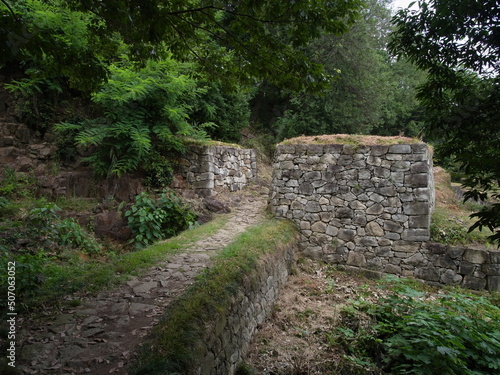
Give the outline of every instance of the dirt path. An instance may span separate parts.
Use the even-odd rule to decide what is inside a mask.
[[[232,195],[231,201],[237,201],[237,206],[232,208],[231,218],[227,224],[212,236],[194,243],[184,251],[157,264],[141,277],[130,279],[125,285],[87,300],[79,307],[60,315],[54,320],[45,323],[24,321],[22,334],[20,368],[27,374],[75,374],[86,373],[95,375],[108,374],[126,374],[140,343],[155,325],[169,304],[192,284],[196,274],[210,265],[210,258],[221,249],[234,240],[236,236],[262,219],[267,201],[267,191],[257,190]]]

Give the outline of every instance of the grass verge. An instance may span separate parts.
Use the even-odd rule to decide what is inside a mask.
[[[296,229],[290,222],[273,219],[269,219],[260,224],[251,228],[240,236],[220,253],[214,260],[213,266],[206,270],[200,275],[195,283],[167,312],[153,331],[150,338],[144,345],[133,372],[135,375],[188,373],[194,359],[200,350],[200,345],[208,327],[215,322],[216,316],[223,316],[231,304],[232,298],[241,286],[245,277],[254,270],[259,258],[265,254],[272,253],[277,248],[296,240]]]
[[[232,215],[223,215],[206,224],[185,231],[175,237],[157,243],[145,249],[139,251],[112,256],[105,261],[84,261],[77,258],[68,263],[61,264],[49,262],[46,266],[46,281],[36,290],[36,294],[23,302],[24,307],[29,310],[36,310],[48,306],[55,306],[59,305],[63,297],[73,294],[76,299],[80,296],[79,292],[94,293],[109,287],[117,285],[127,280],[129,276],[139,274],[161,259],[185,249],[190,244],[214,234],[218,230],[227,223]]]

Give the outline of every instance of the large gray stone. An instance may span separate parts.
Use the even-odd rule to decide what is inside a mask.
[[[389,153],[398,154],[408,154],[412,152],[412,150],[411,145],[407,144],[395,144],[397,145],[393,145],[389,146],[389,150],[388,151]]]
[[[481,271],[485,274],[491,276],[500,276],[500,264],[483,264],[481,268]]]
[[[377,203],[368,208],[365,212],[369,215],[377,215],[381,214],[384,210],[384,208],[381,204]]]
[[[314,188],[312,184],[308,182],[304,182],[299,185],[298,190],[300,194],[309,195],[313,194],[314,192]]]
[[[402,233],[404,228],[403,227],[400,223],[397,223],[393,221],[386,220],[385,222],[384,220],[384,229],[387,231],[398,233]]]
[[[392,274],[401,274],[401,267],[396,265],[391,264],[387,264],[385,267],[384,272]]]
[[[367,224],[366,225],[365,230],[367,234],[371,236],[382,237],[384,234],[385,233],[380,224],[375,221],[371,221]]]
[[[410,216],[409,219],[409,228],[426,228],[430,227],[430,215],[417,215],[415,216]]]
[[[416,162],[413,164],[412,164],[410,169],[411,173],[417,174],[422,173],[428,173],[429,169],[429,165],[427,162],[423,161],[421,162]]]
[[[490,251],[490,263],[494,264],[496,263],[500,263],[500,251]]]
[[[418,252],[420,248],[420,244],[417,242],[398,241],[394,243],[393,247],[395,251],[409,253],[413,253]]]
[[[429,229],[425,228],[419,228],[415,229],[412,229],[404,230],[401,235],[401,239],[408,241],[422,242],[427,241],[430,239],[430,233]]]
[[[447,249],[446,245],[440,244],[441,243],[430,242],[426,242],[423,246],[433,254],[442,254],[446,253]]]
[[[312,224],[310,228],[313,232],[325,233],[327,228],[325,223],[321,222],[317,222],[313,224]]]
[[[365,267],[367,263],[364,255],[354,251],[350,251],[348,255],[347,262],[348,265],[359,267]]]
[[[304,173],[303,178],[304,181],[307,182],[315,181],[321,179],[321,173],[318,171],[310,171],[312,172],[308,172]]]
[[[415,277],[428,281],[432,281],[436,282],[440,281],[440,276],[436,268],[432,267],[423,267],[421,268],[417,268],[415,271]]]
[[[351,229],[340,229],[337,236],[341,239],[347,241],[352,241],[354,238],[357,232]]]
[[[467,249],[465,252],[464,256],[464,260],[465,260],[472,263],[479,264],[485,263],[489,260],[490,256],[488,252],[489,251],[484,250],[472,249]]]
[[[321,212],[321,207],[317,201],[309,200],[305,206],[304,211],[314,213]]]
[[[482,278],[475,277],[467,275],[466,277],[465,275],[462,285],[466,288],[467,288],[475,290],[481,290],[485,289],[486,285],[486,279]]]
[[[407,202],[403,203],[403,213],[407,215],[428,215],[430,211],[430,206],[428,202]]]
[[[454,260],[449,256],[445,254],[441,255],[440,255],[434,263],[436,266],[448,269],[455,269],[458,267],[457,266]]]
[[[419,266],[423,264],[424,262],[424,258],[422,254],[420,253],[416,253],[406,259],[403,259],[403,263],[408,264],[415,266]]]
[[[376,156],[380,156],[384,155],[388,152],[389,146],[381,145],[373,145],[370,147],[371,151],[371,155]]]
[[[459,285],[462,281],[462,276],[453,271],[454,270],[448,269],[450,270],[446,270],[441,276],[441,280],[440,278],[441,283],[445,284],[446,285]]]
[[[405,179],[405,184],[406,184],[412,187],[428,187],[429,185],[430,178],[428,174],[422,173],[420,174],[415,174],[407,175]]]
[[[473,263],[468,262],[466,261],[462,261],[459,266],[459,273],[463,275],[472,275],[474,272],[477,266]]]
[[[337,209],[335,213],[337,218],[344,219],[349,219],[353,217],[354,215],[354,211],[351,209],[346,207],[342,207],[342,208]]]
[[[490,291],[500,292],[500,276],[488,276],[487,279],[487,289]]]

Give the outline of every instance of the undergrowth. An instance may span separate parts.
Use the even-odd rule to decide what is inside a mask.
[[[486,238],[493,233],[485,227],[482,232],[478,230],[468,231],[473,222],[469,217],[466,210],[451,210],[444,207],[436,207],[433,213],[430,230],[431,232],[431,239],[434,241],[450,245],[457,245],[480,244],[484,246],[493,248],[495,246]]]
[[[133,238],[131,242],[139,249],[158,240],[171,237],[183,230],[194,225],[196,218],[196,214],[189,209],[177,195],[171,190],[165,189],[162,194],[156,196],[143,192],[136,196],[134,205],[124,213],[128,220],[128,225],[133,233]]]
[[[342,347],[345,352],[345,359],[357,373],[378,373],[430,375],[434,374],[453,375],[472,374],[477,375],[498,373],[500,369],[500,308],[486,298],[461,291],[441,292],[433,295],[421,291],[409,284],[395,278],[388,278],[384,286],[390,289],[390,293],[374,302],[360,297],[342,310],[342,324],[334,328],[329,336],[330,345]]]
[[[199,276],[193,286],[170,308],[153,331],[150,340],[145,343],[134,370],[133,374],[175,374],[188,373],[191,369],[193,361],[201,347],[201,340],[207,332],[207,328],[214,325],[218,316],[223,316],[231,304],[232,300],[245,277],[253,271],[260,256],[274,251],[277,247],[289,243],[295,236],[295,230],[289,222],[270,219],[261,224],[250,229],[240,236],[214,259],[213,265]]]
[[[105,261],[83,261],[76,259],[70,262],[50,262],[45,265],[45,280],[39,287],[36,294],[23,301],[24,305],[31,310],[37,310],[49,305],[55,306],[60,305],[62,297],[74,294],[74,298],[79,298],[84,294],[92,294],[104,289],[117,285],[125,281],[130,275],[138,275],[144,270],[150,267],[161,259],[185,249],[188,245],[214,233],[226,223],[230,216],[220,216],[207,224],[185,231],[176,236],[164,241],[158,242],[140,251],[120,254],[110,254]]]

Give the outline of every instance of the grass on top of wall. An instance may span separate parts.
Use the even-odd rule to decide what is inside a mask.
[[[203,146],[216,146],[234,148],[240,149],[244,149],[244,147],[238,144],[222,142],[223,141],[218,141],[207,139],[201,139],[185,138],[185,143],[186,145]]]
[[[285,140],[281,144],[287,145],[308,144],[337,144],[358,146],[379,145],[413,144],[419,143],[423,143],[421,139],[398,136],[377,136],[373,135],[341,134],[332,134],[330,135],[306,136],[302,136]]]
[[[170,307],[143,346],[135,367],[132,373],[137,375],[142,374],[179,374],[188,373],[193,364],[193,359],[202,353],[202,340],[210,326],[215,324],[217,316],[223,316],[231,304],[233,297],[242,285],[246,276],[252,273],[260,257],[273,252],[278,248],[295,241],[297,232],[295,226],[288,221],[269,219],[262,223],[249,229],[228,246],[215,258],[212,266],[199,275],[195,284],[190,287],[183,296]]]

